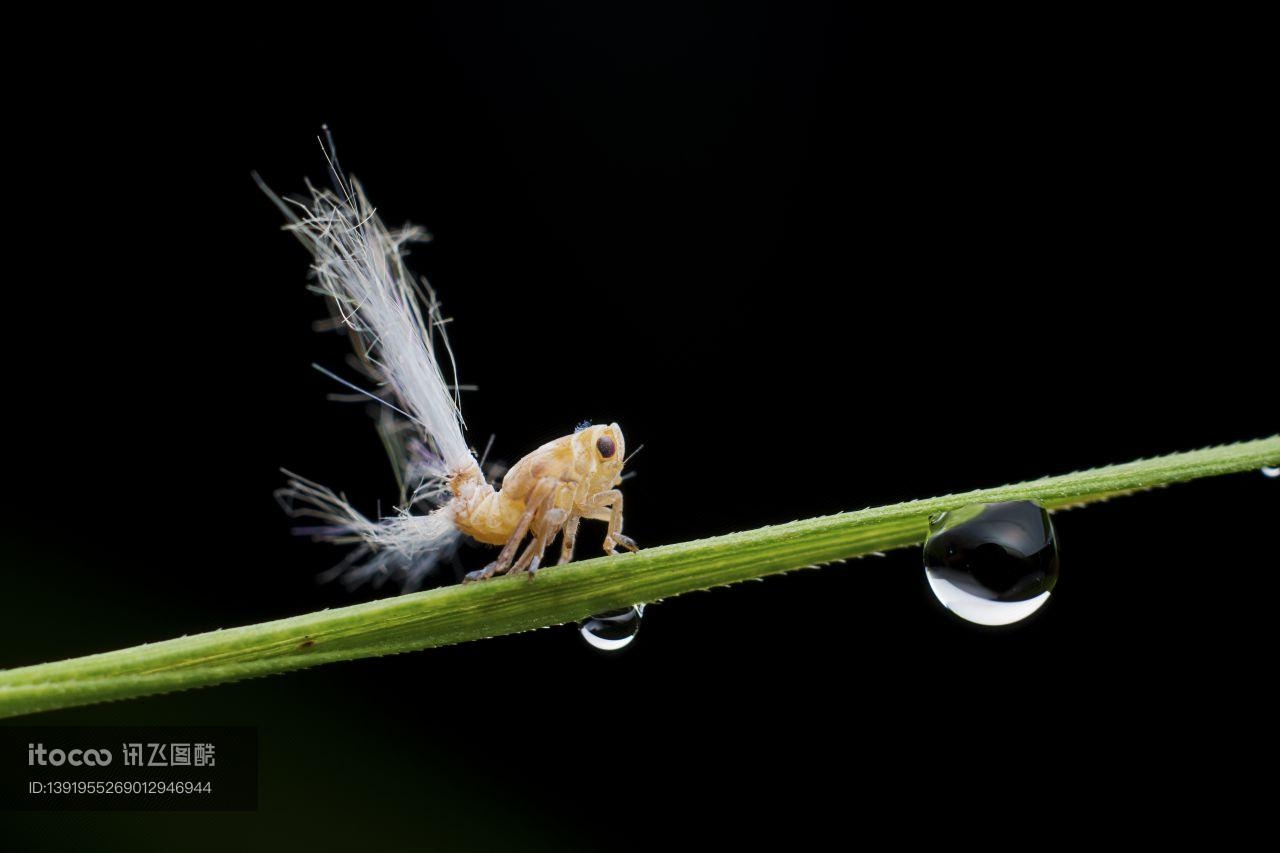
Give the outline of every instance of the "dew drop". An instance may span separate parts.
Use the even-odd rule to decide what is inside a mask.
[[[1269,478],[1280,478],[1280,466],[1265,466],[1260,469],[1263,475]]]
[[[968,506],[930,519],[930,534],[923,548],[926,576],[932,592],[946,609],[969,622],[990,626],[1010,624],[1025,619],[1045,604],[1057,580],[1059,567],[1056,536],[1047,511],[1031,500]]]
[[[592,616],[579,623],[580,636],[589,646],[602,651],[618,651],[628,646],[635,640],[641,625],[644,608],[643,604]]]

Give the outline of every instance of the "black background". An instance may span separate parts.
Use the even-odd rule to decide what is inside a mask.
[[[418,6],[412,15],[379,7],[162,18],[61,21],[30,32],[41,59],[11,79],[8,129],[7,422],[0,665],[27,664],[368,599],[313,582],[338,554],[294,537],[271,497],[282,465],[345,491],[369,511],[396,493],[364,406],[326,401],[334,386],[308,365],[341,366],[346,341],[311,330],[325,308],[304,286],[308,258],[249,179],[253,169],[284,193],[325,175],[316,136],[323,122],[388,223],[420,222],[436,237],[411,255],[451,314],[472,441],[511,461],[583,420],[618,421],[641,453],[627,487],[627,529],[643,547],[1274,433],[1275,296],[1269,251],[1274,147],[1248,22],[1082,13],[876,15],[821,6],[737,4],[722,9]],[[597,656],[564,628],[190,693],[44,715],[41,722],[253,725],[261,729],[261,812],[227,820],[147,814],[13,825],[22,841],[175,839],[222,848],[233,838],[462,846],[595,847],[782,831],[856,834],[888,804],[920,810],[921,829],[954,802],[979,826],[1022,817],[1149,819],[1134,803],[1202,802],[1273,748],[1259,694],[1270,675],[1276,484],[1255,473],[1177,487],[1056,517],[1064,562],[1055,600],[1027,625],[996,632],[953,621],[930,600],[917,549],[663,602],[626,654]]]

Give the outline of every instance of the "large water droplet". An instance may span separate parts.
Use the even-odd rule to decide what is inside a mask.
[[[1265,466],[1261,468],[1261,473],[1265,476],[1271,478],[1276,478],[1280,477],[1280,466]]]
[[[580,635],[587,644],[602,651],[618,651],[630,645],[635,639],[640,628],[645,605],[641,604],[630,607],[597,615],[590,617],[579,624]]]
[[[1047,510],[1032,501],[1018,501],[964,507],[930,519],[930,534],[923,548],[927,582],[942,605],[961,618],[982,625],[1005,625],[1025,619],[1045,604],[1057,580],[1059,567],[1056,538]]]

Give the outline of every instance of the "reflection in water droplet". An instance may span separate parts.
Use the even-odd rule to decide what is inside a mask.
[[[1019,501],[964,507],[931,519],[930,535],[924,546],[925,573],[931,589],[942,605],[961,618],[982,625],[1007,625],[1027,618],[1047,601],[1059,575],[1056,537],[1047,511],[1032,501]]]
[[[1276,478],[1280,477],[1280,466],[1265,466],[1260,469],[1263,475],[1270,478]]]
[[[580,635],[587,644],[602,651],[618,651],[630,645],[634,640],[640,628],[644,609],[644,604],[626,608],[597,615],[590,617],[579,624]]]

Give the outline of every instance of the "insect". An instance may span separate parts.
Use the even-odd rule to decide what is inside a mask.
[[[336,322],[347,329],[361,370],[378,391],[373,393],[329,374],[358,392],[384,403],[378,422],[401,488],[401,505],[393,515],[371,521],[338,493],[293,474],[278,495],[292,516],[318,519],[322,525],[306,530],[319,539],[357,546],[329,576],[343,576],[350,585],[398,576],[405,588],[415,587],[438,561],[453,554],[463,536],[502,548],[494,561],[465,577],[468,582],[521,571],[533,577],[555,537],[561,536],[558,563],[570,562],[582,519],[608,522],[602,549],[610,555],[620,546],[635,552],[637,544],[623,533],[623,496],[619,488],[626,456],[624,435],[618,424],[588,424],[529,453],[506,472],[499,487],[487,480],[464,435],[453,356],[443,329],[444,320],[434,290],[409,272],[404,261],[406,244],[430,238],[419,228],[386,229],[357,181],[339,171],[331,137],[324,148],[334,189],[318,189],[308,182],[309,198],[284,201],[255,176],[256,181],[288,219],[286,226],[312,253],[313,288],[328,297]],[[446,382],[437,351],[446,352],[453,383]],[[430,512],[413,511],[425,503]]]

